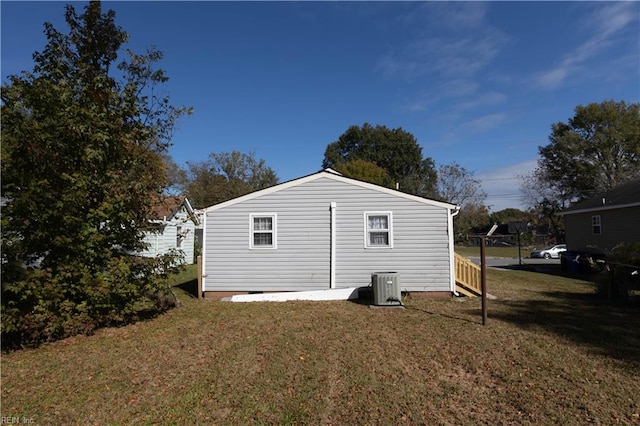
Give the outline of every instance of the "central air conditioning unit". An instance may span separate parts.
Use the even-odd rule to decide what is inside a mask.
[[[376,272],[371,275],[373,292],[373,299],[374,305],[383,306],[401,306],[402,304],[401,298],[400,279],[399,273],[395,272]]]

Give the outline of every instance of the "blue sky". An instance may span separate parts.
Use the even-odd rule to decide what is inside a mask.
[[[103,2],[103,10],[115,9],[117,23],[131,36],[127,46],[138,52],[153,44],[166,55],[161,64],[171,79],[165,87],[174,104],[194,106],[194,115],[182,121],[170,152],[177,163],[204,160],[209,153],[236,150],[255,153],[285,181],[320,170],[326,145],[336,140],[350,125],[379,124],[392,128],[401,127],[415,136],[426,155],[439,164],[460,163],[482,180],[492,212],[508,207],[523,208],[519,195],[520,176],[535,168],[539,146],[548,144],[551,124],[572,118],[575,106],[611,99],[640,102],[640,2],[117,2]],[[1,78],[32,68],[32,53],[46,46],[41,24],[48,20],[64,33],[63,2],[1,2]],[[79,11],[86,3],[74,2]]]

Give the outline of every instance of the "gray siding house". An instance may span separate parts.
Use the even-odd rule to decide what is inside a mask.
[[[620,243],[640,242],[640,180],[635,180],[578,203],[560,213],[564,217],[567,249],[571,251],[590,252],[588,251],[610,250]]]
[[[149,229],[144,232],[144,240],[148,248],[139,255],[149,257],[156,257],[169,253],[172,249],[184,253],[184,264],[194,264],[195,229],[199,221],[187,198],[170,196],[160,198],[154,202],[152,217],[149,221]]]
[[[202,292],[256,292],[299,291],[368,286],[373,272],[390,271],[399,273],[401,290],[412,292],[455,292],[453,230],[453,218],[459,209],[455,205],[423,198],[346,177],[328,168],[323,171],[243,196],[205,209],[203,231]]]

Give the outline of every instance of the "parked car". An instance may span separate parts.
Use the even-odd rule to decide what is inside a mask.
[[[549,246],[539,250],[535,250],[530,253],[530,258],[543,258],[548,259],[555,258],[559,258],[561,253],[566,251],[566,244],[559,244],[557,245]]]

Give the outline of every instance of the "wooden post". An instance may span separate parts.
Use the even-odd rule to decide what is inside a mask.
[[[196,261],[197,267],[197,298],[199,299],[203,299],[204,295],[203,291],[202,290],[202,256],[197,256],[197,263]]]
[[[485,237],[480,237],[481,264],[481,283],[482,305],[482,324],[486,326],[487,320],[487,294],[486,271],[486,264],[485,241]]]

